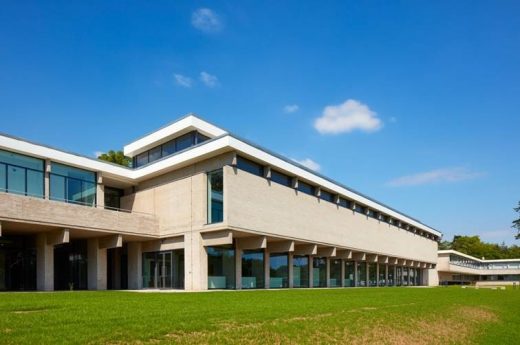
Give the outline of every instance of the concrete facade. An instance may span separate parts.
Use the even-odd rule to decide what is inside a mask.
[[[6,190],[0,194],[0,236],[16,239],[34,238],[36,257],[36,290],[55,290],[55,283],[63,287],[66,280],[94,290],[114,289],[177,288],[193,291],[208,290],[210,273],[215,271],[214,251],[222,247],[234,254],[233,288],[239,289],[254,276],[266,289],[276,282],[293,288],[296,270],[300,276],[304,271],[292,264],[295,255],[304,255],[308,261],[308,286],[312,287],[325,274],[324,286],[331,286],[331,260],[341,260],[340,286],[353,279],[356,286],[410,285],[437,285],[437,246],[441,233],[403,214],[269,152],[263,150],[193,116],[188,116],[127,146],[127,154],[137,157],[186,133],[196,132],[204,136],[204,141],[186,149],[133,169],[122,168],[101,161],[88,159],[13,138],[0,136],[0,149],[6,151],[40,159],[44,162],[43,197],[33,197]],[[88,206],[50,200],[54,186],[51,177],[53,162],[95,172],[96,203]],[[217,222],[209,221],[209,198],[208,173],[222,170],[222,218]],[[75,255],[79,265],[86,265],[86,274],[72,270],[73,276],[62,279],[62,262],[54,263],[57,248]],[[107,191],[115,188],[121,191],[118,210],[107,206]],[[271,169],[289,176],[293,182],[292,186],[282,185],[270,179]],[[237,163],[239,159],[247,159],[262,168],[263,175],[248,172]],[[278,254],[285,263],[276,277],[270,262],[270,254]],[[298,190],[298,180],[312,185],[317,191],[312,195]],[[325,258],[325,268],[315,267],[315,258]],[[347,279],[346,267],[350,262],[357,268]],[[321,193],[334,194],[334,200],[323,200]],[[348,200],[353,207],[342,207],[340,199]],[[223,276],[211,276],[215,282],[222,281]],[[253,261],[246,261],[245,252],[253,256]],[[362,278],[357,267],[366,268]],[[397,285],[397,272],[403,273]],[[356,206],[362,206],[365,213],[360,213]]]

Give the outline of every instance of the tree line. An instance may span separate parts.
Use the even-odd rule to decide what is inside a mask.
[[[494,259],[516,259],[520,258],[520,247],[516,245],[508,246],[504,243],[500,244],[482,242],[479,236],[454,236],[453,241],[442,241],[439,245],[439,250],[452,249],[480,259],[484,258],[489,260]]]

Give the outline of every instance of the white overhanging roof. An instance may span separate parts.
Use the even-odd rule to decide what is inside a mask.
[[[483,259],[479,259],[470,255],[454,250],[440,250],[439,249],[438,254],[452,254],[464,257],[481,263],[496,263],[505,262],[503,263],[512,262],[519,262],[520,258],[516,259],[493,259],[489,260]]]
[[[252,144],[191,114],[129,144],[124,147],[125,155],[133,156],[191,130],[196,130],[212,139],[167,157],[158,160],[136,169],[128,168],[100,160],[67,152],[6,135],[0,134],[0,148],[28,155],[98,172],[105,176],[135,184],[142,180],[168,172],[204,159],[212,157],[226,152],[235,151],[260,161],[266,165],[280,169],[287,173],[329,190],[395,218],[405,222],[412,226],[437,236],[443,236],[440,232],[420,222],[389,207],[310,170],[292,161],[253,144]]]

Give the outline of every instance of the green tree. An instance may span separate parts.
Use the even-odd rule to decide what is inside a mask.
[[[516,239],[520,239],[520,215],[519,218],[514,221],[513,222],[513,227],[517,229],[518,233],[516,236]],[[514,211],[520,214],[520,201],[518,204],[518,207],[514,208]]]
[[[441,242],[440,241],[438,248],[440,250],[447,250],[452,249],[452,242],[445,240]]]
[[[98,159],[104,160],[110,162],[121,165],[126,167],[130,167],[132,162],[131,158],[124,155],[125,154],[121,151],[117,151],[111,150],[106,153],[104,153],[98,156]]]

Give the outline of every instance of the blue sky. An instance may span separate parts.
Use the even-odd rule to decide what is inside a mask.
[[[303,161],[324,174],[415,217],[442,231],[449,240],[455,234],[479,234],[485,241],[514,243],[511,221],[516,217],[512,209],[520,199],[520,163],[518,159],[520,124],[520,2],[516,1],[332,1],[320,2],[284,1],[226,1],[196,2],[166,1],[91,1],[85,2],[57,1],[35,2],[3,1],[0,16],[0,131],[87,155],[119,147],[191,111],[239,135],[296,160]]]

